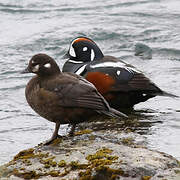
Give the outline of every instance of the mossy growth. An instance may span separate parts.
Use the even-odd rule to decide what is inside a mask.
[[[58,138],[54,140],[53,141],[50,145],[52,146],[56,146],[63,142],[63,139],[62,138]]]
[[[41,152],[36,152],[32,149],[20,152],[14,159],[20,159],[26,164],[29,162],[28,158],[38,158],[40,162],[44,165],[44,170],[38,171],[32,170],[34,171],[28,171],[24,168],[19,170],[15,169],[14,170],[12,174],[19,177],[26,179],[37,179],[40,177],[49,175],[53,177],[64,177],[64,178],[73,171],[78,171],[79,178],[80,180],[95,179],[93,180],[99,179],[103,179],[103,177],[108,177],[108,179],[113,180],[120,176],[125,176],[125,174],[123,170],[119,168],[120,169],[113,169],[109,167],[111,165],[117,161],[118,157],[111,154],[114,152],[112,150],[105,147],[101,148],[96,153],[88,155],[86,158],[87,159],[87,163],[86,164],[82,164],[77,161],[72,161],[69,163],[65,162],[65,160],[62,160],[58,162],[55,161],[55,157],[53,156],[49,156],[49,154],[44,155],[43,156]]]
[[[71,168],[71,170],[82,169],[86,169],[88,166],[88,164],[79,164],[79,162],[77,161],[72,161],[72,163],[71,161],[69,165]]]
[[[124,172],[122,169],[113,169],[109,167],[101,166],[97,168],[96,169],[96,173],[94,177],[94,179],[99,179],[99,177],[102,177],[102,175],[107,179],[114,180],[119,176],[124,176],[125,173]]]
[[[175,169],[174,171],[176,174],[180,174],[180,170],[179,169]]]
[[[48,176],[49,175],[53,177],[57,177],[60,176],[60,172],[55,170],[51,170],[53,171],[48,172]]]
[[[93,141],[97,138],[93,135],[90,135],[89,138],[90,141]]]
[[[22,159],[22,162],[27,166],[28,166],[32,165],[31,161],[28,159]]]
[[[56,158],[53,156],[51,157],[50,157],[46,159],[42,159],[39,161],[43,164],[44,164],[45,169],[46,168],[55,167],[57,166],[57,162],[52,159]]]
[[[31,149],[24,150],[20,152],[15,156],[13,160],[15,161],[21,159],[25,159],[34,158],[35,157],[34,150],[33,148],[29,148]]]
[[[85,171],[81,171],[79,174],[80,180],[95,179],[104,179],[101,177],[99,177],[99,175],[107,177],[109,177],[109,179],[115,179],[116,176],[117,178],[117,175],[122,175],[125,173],[120,169],[116,170],[116,169],[109,168],[108,165],[111,165],[114,161],[118,159],[118,157],[116,156],[112,156],[111,153],[114,152],[110,149],[106,148],[103,148],[99,150],[94,154],[89,155],[85,158],[88,160],[88,165]],[[95,175],[92,175],[93,170],[94,171],[96,172]]]
[[[2,165],[4,166],[0,166],[0,178],[2,177],[6,177],[13,171],[7,168],[8,165]]]
[[[78,131],[73,134],[76,136],[85,134],[89,134],[93,131],[89,129],[83,129],[85,130]]]
[[[39,173],[34,170],[35,171],[30,171],[26,169],[27,166],[31,166],[34,158],[39,159],[39,162],[43,164],[44,164],[44,168],[48,169],[48,168],[52,167],[56,167],[57,165],[56,161],[52,160],[56,157],[52,156],[50,156],[49,153],[43,153],[39,150],[40,151],[36,151],[32,148],[26,150],[24,150],[18,153],[14,158],[14,159],[7,164],[7,167],[12,165],[16,165],[17,161],[21,161],[23,167],[18,170],[15,168],[9,173],[19,177],[26,179],[37,179],[41,176],[47,176],[47,174],[45,173]],[[49,175],[53,173],[48,174]]]
[[[24,162],[28,162],[28,159],[37,158],[41,159],[44,158],[48,157],[49,155],[49,153],[41,153],[41,151],[40,151],[36,153],[35,154],[35,150],[33,148],[29,148],[31,149],[24,150],[20,152],[16,155],[12,161],[12,165],[14,161],[20,160],[24,160]],[[10,164],[11,166],[11,163]]]
[[[150,180],[152,176],[143,176],[141,180]]]
[[[134,145],[134,139],[132,137],[128,137],[126,138],[122,138],[121,142],[125,145]]]
[[[37,179],[41,176],[35,172],[37,171],[35,171],[21,172],[16,169],[13,170],[13,175],[26,179]]]
[[[61,160],[58,164],[58,167],[65,167],[66,165],[66,164],[65,160]]]
[[[180,161],[178,161],[178,164],[180,168]]]
[[[24,179],[38,179],[43,176],[47,176],[49,175],[53,177],[56,177],[61,176],[60,172],[56,170],[52,170],[48,172],[42,173],[37,173],[37,172],[33,170],[34,171],[27,171],[25,172],[19,171],[16,169],[13,170],[13,175],[16,175],[14,176],[20,177]]]
[[[93,155],[89,155],[85,158],[92,163],[93,161],[102,160],[107,160],[107,162],[115,160],[119,159],[117,158],[119,157],[110,155],[112,152],[113,151],[107,148],[103,148],[99,150],[94,154]],[[109,163],[109,164],[113,164],[111,163],[113,162]]]

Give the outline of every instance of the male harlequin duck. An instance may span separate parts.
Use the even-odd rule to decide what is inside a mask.
[[[158,87],[148,78],[140,71],[133,66],[122,61],[112,56],[104,56],[102,52],[95,42],[89,38],[83,37],[78,37],[71,42],[70,47],[66,55],[69,59],[65,63],[63,67],[63,72],[73,72],[79,75],[83,76],[89,81],[95,85],[97,89],[105,98],[109,102],[110,106],[116,109],[125,108],[132,108],[134,105],[147,100],[158,95],[165,96],[170,96],[177,97],[177,96],[167,93],[163,91]]]
[[[75,74],[69,73],[62,73],[59,68],[55,61],[49,56],[45,54],[37,54],[32,57],[27,68],[23,73],[34,73],[36,74],[28,83],[26,87],[25,94],[28,103],[32,108],[36,112],[41,116],[52,122],[56,124],[55,130],[50,140],[46,144],[51,142],[58,137],[58,131],[61,124],[72,124],[74,129],[76,124],[88,120],[88,118],[99,113],[102,114],[113,117],[120,118],[120,116],[127,117],[126,115],[110,107],[107,102],[99,92],[96,89],[93,84],[89,82],[82,77]]]

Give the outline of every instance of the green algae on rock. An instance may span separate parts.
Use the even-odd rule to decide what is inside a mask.
[[[85,134],[89,134],[93,131],[89,129],[83,129],[85,130],[78,131],[74,133],[75,136]]]
[[[61,167],[65,167],[66,165],[66,164],[65,160],[60,160],[62,161],[58,162],[58,166]]]
[[[79,134],[73,137],[69,137],[65,139],[57,139],[53,145],[45,146],[42,144],[32,148],[19,152],[12,161],[5,165],[0,167],[0,177],[4,180],[12,180],[16,178],[17,180],[28,179],[37,179],[44,180],[47,178],[54,180],[60,179],[61,180],[65,179],[68,180],[72,179],[83,180],[97,180],[101,179],[106,180],[114,180],[124,178],[136,180],[147,180],[151,179],[162,180],[162,178],[169,180],[179,175],[180,165],[178,161],[171,156],[167,155],[167,154],[147,149],[143,143],[142,137],[134,132],[114,129],[110,126],[110,130],[102,128],[98,131],[86,131],[87,127],[85,126],[85,131],[81,130]],[[89,130],[90,126],[92,124],[87,124]],[[91,127],[95,127],[93,123]]]

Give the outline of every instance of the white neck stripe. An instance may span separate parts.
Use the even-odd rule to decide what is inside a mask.
[[[76,64],[80,64],[85,62],[82,61],[78,61],[72,60],[68,60],[68,62],[75,63]]]

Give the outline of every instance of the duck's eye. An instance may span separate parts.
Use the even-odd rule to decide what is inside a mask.
[[[46,63],[45,65],[44,63],[44,67],[49,68],[51,67],[51,64],[50,63]]]

